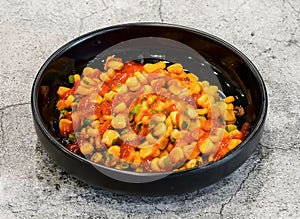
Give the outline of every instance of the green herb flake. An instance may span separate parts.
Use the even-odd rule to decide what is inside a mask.
[[[68,77],[69,83],[74,83],[75,79],[74,81],[74,75],[71,75]]]
[[[176,141],[176,139],[175,138],[171,138],[170,140],[173,145]]]
[[[141,106],[141,104],[137,104],[130,113],[134,115],[137,115]]]
[[[184,120],[182,123],[182,127],[183,131],[185,128],[186,130],[188,126],[188,122]]]
[[[92,122],[92,120],[85,118],[83,120],[83,126],[87,126],[91,124]]]
[[[85,79],[83,79],[83,82],[88,85],[89,83],[89,81]]]
[[[189,109],[187,108],[185,108],[184,112],[184,116],[185,114],[187,117]]]
[[[69,112],[65,109],[61,110],[60,109],[60,114],[63,115],[66,113],[67,113]]]
[[[68,137],[69,141],[74,142],[76,141],[76,138],[74,133],[70,133]]]
[[[151,114],[155,114],[159,112],[156,110],[151,110]]]
[[[142,123],[138,123],[140,124],[137,124],[137,130],[139,133],[142,129]]]
[[[175,125],[174,124],[173,129],[177,129],[179,128]]]
[[[170,158],[168,156],[165,160],[164,158],[164,162],[165,166],[168,166],[170,163]]]

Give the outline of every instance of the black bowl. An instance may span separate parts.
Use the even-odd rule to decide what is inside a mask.
[[[253,152],[261,138],[267,111],[267,95],[264,83],[258,71],[248,58],[230,44],[212,35],[197,30],[175,25],[155,23],[140,23],[138,24],[127,24],[109,27],[89,33],[71,41],[56,51],[43,65],[37,75],[32,88],[32,111],[36,132],[43,145],[54,161],[68,172],[82,181],[95,186],[120,193],[155,196],[177,194],[196,190],[212,184],[226,176],[238,168]],[[201,80],[207,80],[220,87],[225,95],[233,95],[237,98],[235,104],[244,106],[246,113],[242,120],[237,121],[239,126],[246,120],[251,123],[251,130],[245,140],[236,148],[219,161],[195,168],[170,174],[125,172],[93,163],[69,151],[60,141],[56,126],[57,126],[58,114],[55,108],[57,86],[65,85],[69,75],[76,71],[80,72],[85,65],[98,66],[106,55],[111,55],[112,51],[117,56],[125,56],[128,60],[148,58],[155,59],[163,59],[173,62],[178,62],[199,76]]]

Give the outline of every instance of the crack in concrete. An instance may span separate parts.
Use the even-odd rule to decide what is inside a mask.
[[[300,144],[299,142],[295,142],[292,147],[285,148],[283,147],[272,147],[265,145],[264,145],[260,143],[261,146],[269,150],[280,150],[287,151],[291,150],[300,149],[300,147],[296,147],[296,145],[300,145]]]
[[[159,0],[159,9],[158,7],[160,21],[163,22],[164,22],[163,18],[162,17],[162,0]]]
[[[261,163],[271,152],[271,150],[269,150],[266,154],[261,156],[257,162],[250,170],[247,174],[245,178],[242,181],[235,192],[231,196],[228,201],[222,204],[220,209],[219,212],[220,217],[223,218],[223,212],[226,206],[227,205],[235,198],[238,193],[242,188],[244,184],[250,176]],[[258,144],[262,146],[260,143]]]
[[[22,106],[30,104],[32,102],[23,102],[25,103],[20,103],[8,105],[1,108],[0,107],[0,111],[3,111],[9,108],[18,106]]]
[[[300,11],[295,8],[291,3],[289,0],[285,0],[284,2],[288,2],[287,3],[291,8],[292,10],[299,14],[300,12]]]

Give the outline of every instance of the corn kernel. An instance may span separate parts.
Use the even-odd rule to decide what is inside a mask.
[[[151,73],[160,69],[164,69],[166,66],[165,62],[158,62],[154,64],[152,64],[148,63],[144,65],[144,70],[149,73]]]
[[[170,72],[168,73],[181,74],[183,71],[183,66],[181,64],[177,63],[171,65],[166,69]]]
[[[231,103],[235,101],[235,98],[233,96],[229,96],[224,99],[225,103]]]
[[[71,89],[66,87],[60,86],[57,91],[57,94],[60,96],[66,92],[67,91]]]
[[[92,144],[88,142],[85,142],[84,144],[80,146],[80,150],[83,155],[87,155],[93,152],[94,150],[94,148]]]
[[[112,126],[116,129],[121,129],[125,128],[127,124],[126,123],[126,119],[124,114],[116,114],[118,115],[114,117],[111,122]]]
[[[185,159],[183,151],[180,147],[176,147],[172,149],[169,156],[170,156],[170,161],[171,159],[172,163],[177,163],[183,161]]]
[[[103,135],[102,138],[102,142],[109,147],[112,145],[113,141],[117,139],[118,137],[119,139],[119,135],[116,131],[112,130],[106,130]]]

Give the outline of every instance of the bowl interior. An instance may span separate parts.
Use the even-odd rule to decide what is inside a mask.
[[[205,33],[189,29],[168,25],[146,24],[148,25],[136,24],[134,25],[127,25],[117,26],[90,33],[72,41],[64,46],[52,55],[43,66],[40,71],[35,86],[40,89],[36,89],[36,104],[39,117],[51,135],[57,140],[56,144],[61,146],[58,130],[58,123],[59,111],[54,107],[57,100],[56,90],[61,86],[68,86],[67,79],[70,74],[80,73],[84,67],[88,65],[94,67],[101,68],[107,55],[114,55],[117,57],[122,57],[124,61],[139,60],[149,60],[152,62],[163,59],[174,63],[179,62],[186,68],[198,76],[200,80],[207,80],[212,84],[216,85],[221,89],[220,95],[232,95],[236,97],[235,105],[242,105],[246,110],[246,115],[237,121],[239,127],[246,121],[250,121],[252,130],[253,131],[259,121],[265,105],[265,100],[264,87],[257,71],[250,61],[236,49],[227,43],[215,37]]]

